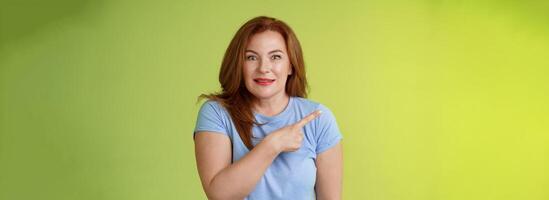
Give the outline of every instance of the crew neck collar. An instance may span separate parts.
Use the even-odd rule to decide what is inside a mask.
[[[266,116],[256,112],[255,111],[253,112],[255,116],[259,123],[263,123],[268,122],[275,121],[279,119],[283,119],[285,115],[287,115],[290,111],[293,104],[294,98],[295,97],[290,96],[289,99],[288,103],[282,112],[279,113],[273,116]]]

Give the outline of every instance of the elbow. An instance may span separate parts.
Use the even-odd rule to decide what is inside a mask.
[[[222,200],[226,199],[226,195],[224,198],[221,194],[221,192],[217,192],[216,190],[211,187],[204,187],[204,191],[208,200]]]
[[[210,188],[204,188],[205,193],[208,199],[209,200],[241,200],[243,199],[248,195],[244,194],[237,193],[234,191],[222,191],[222,189],[218,188],[208,187]]]
[[[206,192],[207,199],[210,200],[222,200],[222,196],[221,198],[220,196],[215,194],[211,192]]]
[[[224,182],[218,182],[221,181],[217,179],[218,175],[211,179],[211,180],[206,182],[206,184],[203,184],[203,188],[206,195],[209,200],[241,200],[247,197],[248,193],[240,190],[242,189],[235,188],[231,185],[224,184]]]
[[[205,189],[205,193],[206,195],[208,200],[223,200],[227,199],[226,196],[224,197],[219,193],[218,192],[210,191]]]
[[[245,198],[245,196],[239,197],[232,197],[225,194],[209,192],[207,192],[206,195],[208,199],[209,200],[240,200]]]

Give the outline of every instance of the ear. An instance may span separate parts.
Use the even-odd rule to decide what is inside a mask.
[[[294,67],[290,66],[290,70],[288,74],[289,75],[291,75],[293,72],[293,68]]]

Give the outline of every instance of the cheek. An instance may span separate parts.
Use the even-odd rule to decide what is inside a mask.
[[[244,77],[245,81],[249,81],[250,78],[251,80],[253,70],[253,66],[248,65],[244,65],[242,70],[243,74],[243,79]]]
[[[281,63],[278,63],[274,69],[273,70],[279,77],[283,76],[287,76],[291,69],[290,64],[289,62],[285,62]]]

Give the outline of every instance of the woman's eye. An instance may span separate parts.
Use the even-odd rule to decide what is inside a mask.
[[[274,55],[273,54],[272,59],[278,59],[276,60],[281,59],[281,56],[279,55]]]
[[[249,60],[256,60],[256,57],[252,55],[248,56],[246,56],[246,59]]]

